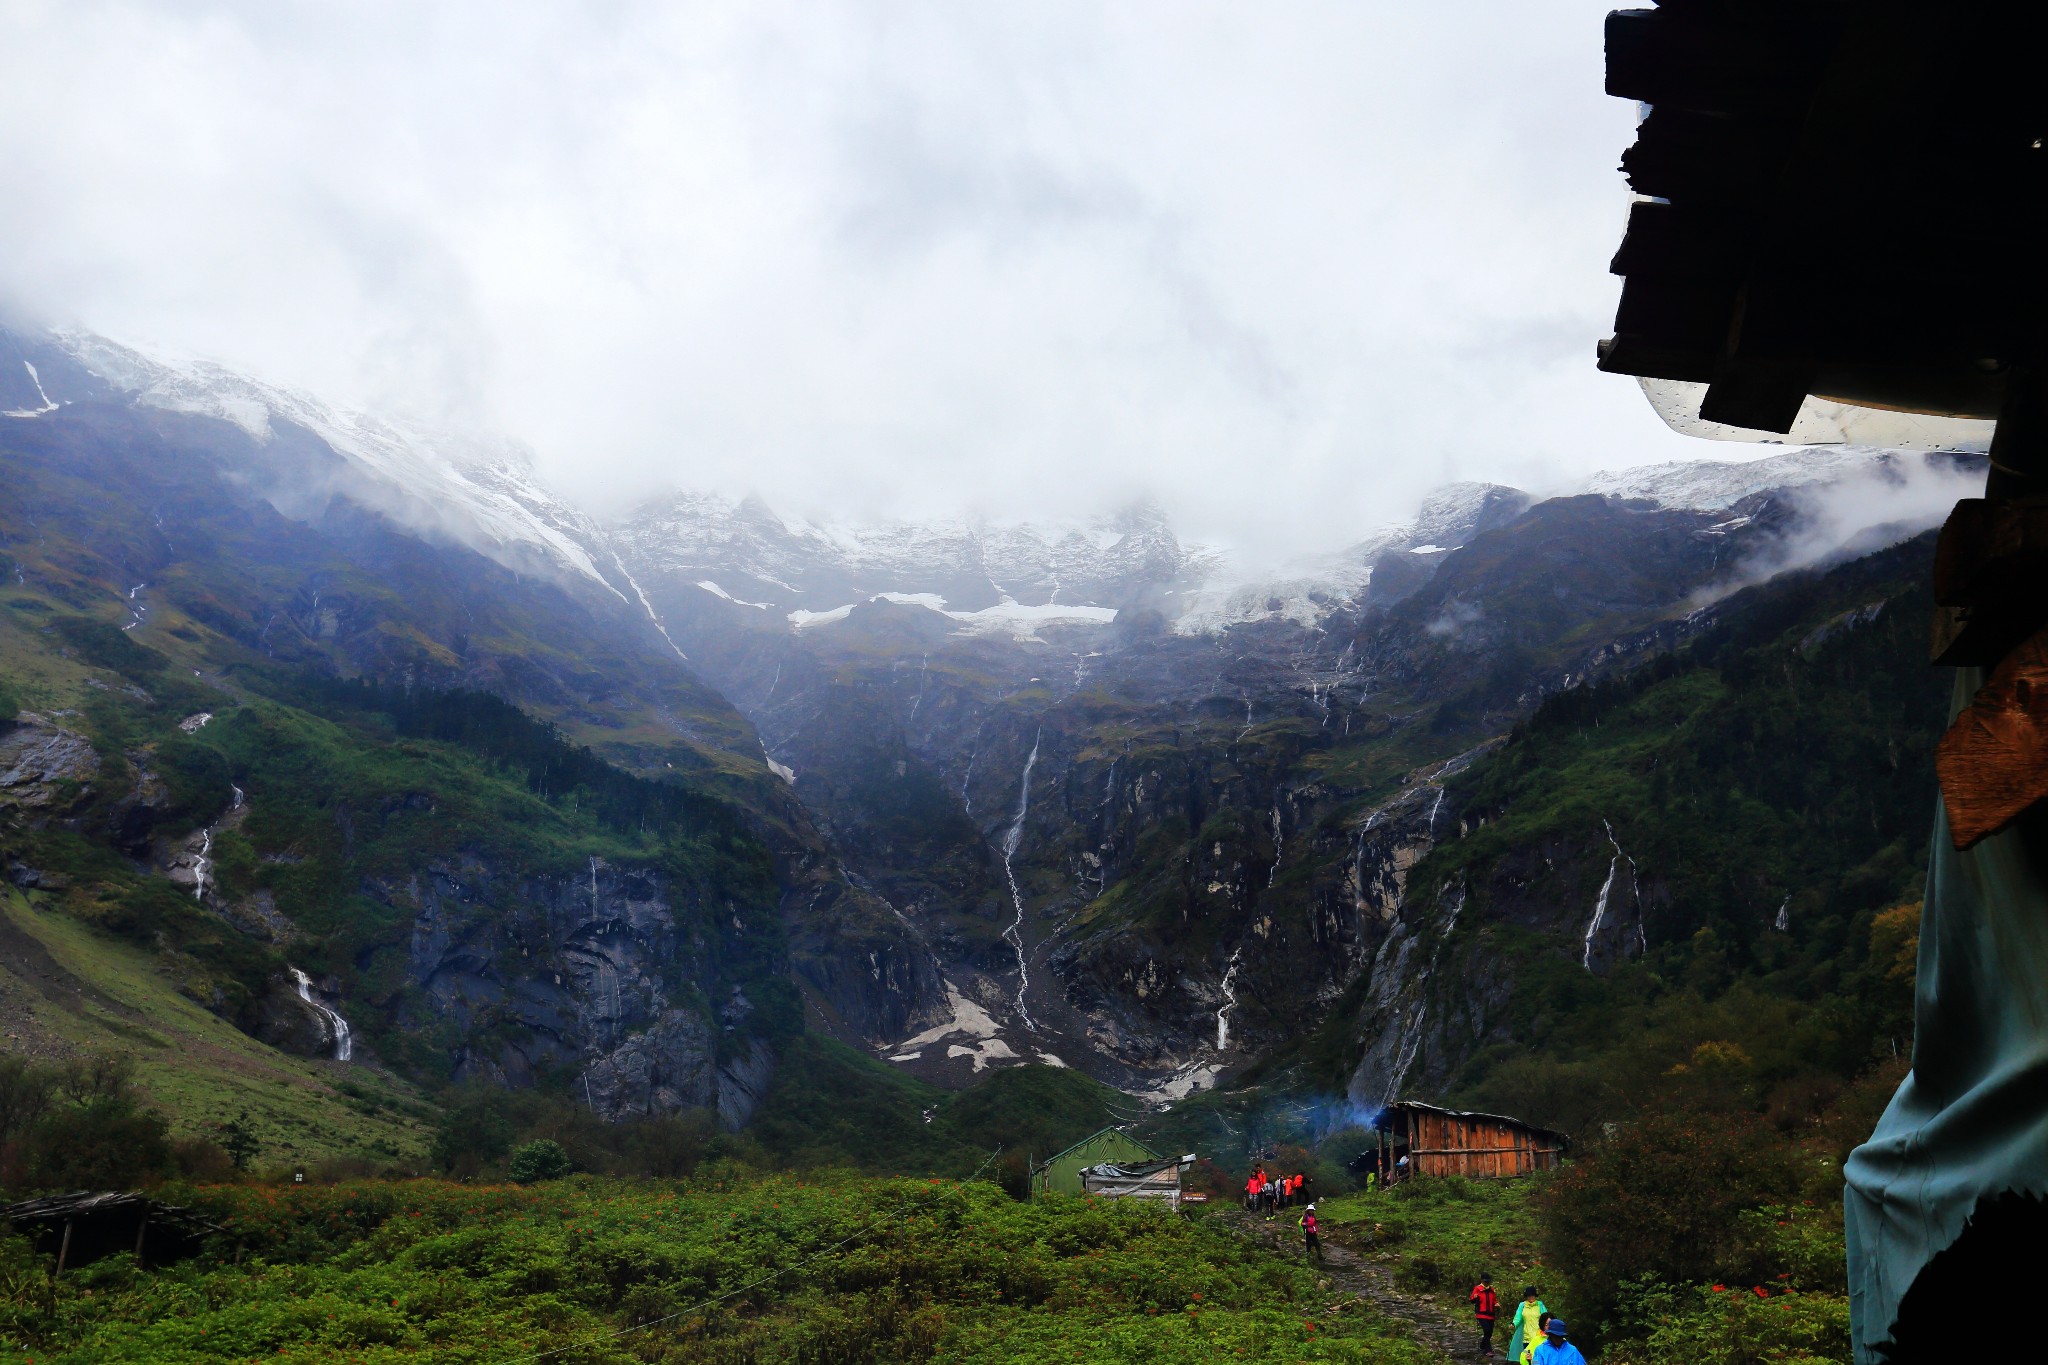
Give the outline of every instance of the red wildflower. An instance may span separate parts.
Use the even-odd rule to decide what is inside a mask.
[[[1712,1292],[1719,1293],[1725,1293],[1727,1288],[1724,1284],[1717,1284],[1711,1286]]]

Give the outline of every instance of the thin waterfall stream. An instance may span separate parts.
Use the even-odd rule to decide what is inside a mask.
[[[1594,910],[1583,937],[1582,948],[1582,967],[1590,971],[1595,937],[1606,920],[1612,891],[1620,864],[1627,856],[1613,833],[1610,822],[1603,818],[1603,827],[1614,850],[1608,873],[1598,893]],[[1635,865],[1633,859],[1629,859],[1633,875]],[[1639,923],[1638,934],[1642,932]]]
[[[1241,947],[1234,950],[1228,961],[1220,988],[1226,1002],[1216,1010],[1217,1036],[1216,1046],[1219,1053],[1228,1048],[1229,1030],[1228,1015],[1238,1002],[1233,988],[1234,978],[1238,969],[1241,953]]]
[[[1003,936],[1011,941],[1017,957],[1019,981],[1016,997],[1018,1014],[1028,1028],[1035,1032],[1037,1027],[1026,1006],[1026,993],[1029,985],[1027,956],[1022,931],[1025,909],[1013,868],[1013,859],[1020,845],[1029,807],[1031,778],[1039,752],[1042,729],[1034,735],[1034,742],[1023,769],[1016,815],[1004,838],[1002,849],[1003,867],[1013,901],[1015,917]]]
[[[208,826],[202,830],[202,845],[193,867],[195,900],[204,901],[206,895],[208,879],[212,865],[210,854],[216,824]],[[230,812],[241,810],[244,803],[243,788],[231,784],[232,798]]]

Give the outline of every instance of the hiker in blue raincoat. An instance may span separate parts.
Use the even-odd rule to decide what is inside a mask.
[[[1566,1325],[1562,1319],[1552,1317],[1544,1328],[1546,1341],[1536,1347],[1533,1356],[1533,1365],[1586,1365],[1585,1356],[1569,1342]]]

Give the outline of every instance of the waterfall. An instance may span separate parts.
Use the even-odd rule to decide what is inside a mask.
[[[194,866],[195,888],[195,899],[203,902],[206,891],[207,878],[210,867],[210,851],[213,829],[210,825],[202,831],[202,847]]]
[[[1279,801],[1277,793],[1271,815],[1272,835],[1275,848],[1274,860],[1269,871],[1267,889],[1271,889],[1274,884],[1280,864],[1283,847],[1283,826]]]
[[[1379,822],[1381,812],[1375,811],[1357,828],[1353,856],[1353,870],[1354,908],[1362,914],[1367,908],[1365,889],[1366,885],[1364,867],[1366,838]]]
[[[1465,895],[1461,887],[1447,906],[1447,912],[1430,960],[1415,979],[1414,986],[1418,1001],[1408,1023],[1405,1049],[1397,1045],[1395,1061],[1384,1101],[1390,1105],[1396,1100],[1406,1076],[1417,1058],[1424,1036],[1423,1027],[1427,1014],[1428,999],[1426,992],[1458,921],[1465,901]]]
[[[1777,911],[1774,928],[1780,933],[1789,931],[1789,909],[1790,895],[1788,894]]]
[[[1620,862],[1626,859],[1631,863],[1632,885],[1634,881],[1635,865],[1632,858],[1628,858],[1615,837],[1610,822],[1603,818],[1603,827],[1614,851],[1609,870],[1597,896],[1594,911],[1585,931],[1582,944],[1582,967],[1590,971],[1594,939],[1606,918],[1612,890]],[[1644,938],[1639,913],[1638,922],[1638,938]]]
[[[1427,1000],[1418,1002],[1407,1026],[1407,1043],[1405,1051],[1397,1053],[1383,1103],[1390,1105],[1397,1100],[1406,1076],[1416,1060],[1423,1038],[1423,1027],[1427,1010]]]
[[[1229,1037],[1228,1015],[1238,1002],[1233,989],[1234,978],[1238,969],[1241,947],[1233,950],[1221,983],[1221,990],[1226,1002],[1216,1011],[1217,1033],[1217,1049],[1219,1053],[1227,1049]]]
[[[973,805],[970,787],[973,771],[978,758],[980,741],[984,734],[987,722],[985,718],[978,726],[970,748],[970,756],[959,788],[965,813],[972,815]]]
[[[318,1013],[335,1048],[335,1060],[347,1062],[353,1058],[352,1032],[346,1020],[336,1011],[314,996],[310,979],[305,972],[295,967],[289,967],[289,971],[295,981],[299,997]]]
[[[1610,862],[1610,869],[1599,891],[1593,913],[1585,932],[1583,940],[1582,967],[1590,971],[1594,937],[1604,921],[1614,880],[1617,873],[1620,858],[1617,854]]]
[[[1028,983],[1028,968],[1022,928],[1025,910],[1020,891],[1013,869],[1013,858],[1020,845],[1029,808],[1030,781],[1039,751],[1042,728],[1034,735],[1034,743],[1023,769],[1017,813],[1003,840],[1002,851],[1003,866],[1013,902],[1016,917],[1003,936],[1011,941],[1016,953],[1020,976],[1016,999],[1018,1013],[1028,1028],[1036,1031],[1037,1027],[1026,1006],[1025,999]]]
[[[1433,841],[1435,821],[1445,796],[1445,789],[1438,785],[1436,799],[1432,806],[1428,819],[1427,834]]]
[[[211,864],[210,855],[211,844],[215,826],[208,826],[202,832],[202,846],[194,865],[195,900],[204,901]],[[231,784],[232,799],[230,811],[239,810],[244,806],[245,792],[237,785]]]
[[[126,595],[130,604],[129,608],[133,619],[121,628],[125,632],[135,628],[144,622],[148,607],[137,599],[139,594],[150,586],[145,582],[132,587]]]

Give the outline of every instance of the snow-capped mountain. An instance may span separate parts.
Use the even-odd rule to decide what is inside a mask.
[[[1748,497],[1847,483],[1889,483],[1897,486],[1931,472],[1959,471],[1976,478],[1982,458],[1941,452],[1899,452],[1861,446],[1791,448],[1762,458],[1745,461],[1687,461],[1595,473],[1572,491],[1626,499],[1643,499],[1665,508],[1710,511],[1727,510]]]
[[[684,494],[647,504],[608,529],[621,558],[643,579],[686,582],[710,598],[801,630],[845,619],[856,605],[877,600],[928,608],[954,622],[961,632],[998,632],[1029,638],[1043,625],[1107,625],[1120,610],[1213,575],[1218,559],[1212,552],[1182,545],[1160,512],[1143,506],[1090,522],[1053,526],[959,520],[924,523],[824,524],[782,517],[758,499],[730,500],[702,494]]]
[[[1483,482],[1448,485],[1425,499],[1412,522],[1387,526],[1349,547],[1276,568],[1249,569],[1218,548],[1182,544],[1161,510],[1147,505],[1062,525],[959,519],[930,522],[813,522],[780,514],[761,501],[686,491],[647,502],[621,517],[601,520],[541,483],[527,450],[512,440],[340,408],[309,394],[245,376],[211,361],[154,357],[87,332],[65,331],[38,337],[1,333],[0,418],[36,421],[76,398],[112,393],[140,406],[202,415],[231,423],[281,453],[305,432],[345,464],[330,486],[308,489],[301,464],[280,497],[341,492],[418,532],[458,540],[517,570],[572,579],[616,597],[670,635],[642,583],[682,581],[704,595],[704,605],[752,616],[751,625],[793,632],[832,626],[868,601],[927,607],[959,634],[995,634],[1035,641],[1043,629],[1105,627],[1130,610],[1154,612],[1180,634],[1203,634],[1262,619],[1316,627],[1336,611],[1412,591],[1442,556],[1523,511],[1533,499],[1521,490]],[[1836,447],[1786,450],[1758,460],[1685,462],[1598,473],[1569,490],[1684,510],[1720,512],[1758,495],[1850,486],[1911,507],[1873,507],[1866,521],[1921,525],[1960,467],[1955,456]]]
[[[155,358],[83,331],[53,333],[50,342],[82,370],[137,405],[216,418],[239,427],[259,442],[272,443],[292,427],[308,432],[345,460],[355,476],[344,491],[415,529],[448,535],[522,570],[550,566],[615,591],[592,552],[600,538],[594,522],[543,487],[533,474],[529,451],[505,437],[434,429],[401,419],[338,408],[310,394],[256,380],[207,360]],[[41,375],[24,359],[47,413],[64,401],[65,379]],[[37,412],[13,410],[9,416],[36,416]]]

